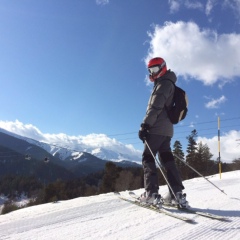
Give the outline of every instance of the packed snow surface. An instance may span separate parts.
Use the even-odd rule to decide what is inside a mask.
[[[121,200],[111,193],[88,197],[82,197],[71,200],[45,204],[22,209],[5,215],[0,215],[0,240],[31,240],[46,240],[97,239],[122,239],[165,239],[169,240],[176,239],[190,240],[195,239],[210,240],[215,239],[220,240],[240,239],[240,171],[235,171],[221,174],[221,180],[219,174],[207,178],[227,194],[225,195],[204,179],[198,178],[184,181],[185,191],[187,194],[187,198],[191,206],[196,208],[227,217],[230,221],[222,221],[214,220],[188,213],[177,213],[194,219],[196,223],[192,224],[142,208]],[[167,186],[160,186],[160,193],[164,195],[167,191]],[[142,193],[143,189],[134,191],[138,194]],[[128,197],[128,192],[122,192],[123,195]],[[170,210],[176,212],[179,210]]]

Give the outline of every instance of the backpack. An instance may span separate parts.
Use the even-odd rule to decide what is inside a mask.
[[[188,100],[186,92],[184,90],[177,86],[171,81],[175,88],[172,104],[166,108],[167,113],[170,120],[173,124],[177,124],[177,123],[185,118],[188,110],[187,108],[188,104]]]

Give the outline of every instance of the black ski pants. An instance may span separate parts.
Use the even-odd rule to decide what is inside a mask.
[[[158,154],[161,165],[165,168],[167,175],[167,179],[174,193],[181,191],[184,189],[180,175],[175,163],[173,155],[171,151],[170,142],[171,144],[171,137],[152,134],[148,134],[147,142],[151,150],[154,155]],[[146,193],[150,195],[154,193],[158,193],[159,187],[157,171],[155,160],[152,155],[148,147],[145,142],[142,156],[142,160],[144,175],[144,185]]]

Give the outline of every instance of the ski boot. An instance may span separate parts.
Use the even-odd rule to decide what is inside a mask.
[[[173,199],[172,202],[174,204],[179,206],[177,207],[184,208],[189,208],[189,205],[187,200],[186,199],[186,193],[178,192],[176,194],[176,198],[178,199]]]
[[[144,203],[148,205],[153,205],[158,207],[161,208],[162,206],[163,201],[162,200],[161,195],[157,193],[153,193],[153,194],[147,196],[147,194],[145,191],[144,193],[140,195],[139,199],[140,203]]]

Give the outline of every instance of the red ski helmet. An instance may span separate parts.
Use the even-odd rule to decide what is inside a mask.
[[[149,76],[150,81],[154,82],[156,79],[162,76],[166,73],[167,69],[166,63],[165,60],[159,57],[157,57],[152,59],[151,59],[148,64]]]

